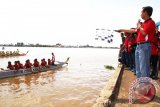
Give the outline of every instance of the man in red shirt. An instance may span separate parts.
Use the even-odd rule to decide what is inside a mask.
[[[139,21],[138,20],[137,26],[137,30],[130,30],[132,29],[128,30],[124,29],[117,30],[117,32],[124,32],[133,33],[137,32],[137,37],[136,41],[137,45],[135,53],[135,57],[136,71],[137,78],[144,77],[150,77],[150,64],[151,48],[151,44],[149,43],[153,42],[152,39],[153,41],[156,26],[154,21],[151,19],[152,11],[153,13],[153,8],[149,6],[145,6],[147,7],[143,7],[141,13],[141,17],[144,21],[144,23],[143,23]]]

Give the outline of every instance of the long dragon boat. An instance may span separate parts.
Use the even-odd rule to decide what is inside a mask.
[[[64,67],[63,66],[68,64],[69,58],[69,56],[66,61],[62,62],[56,61],[56,64],[54,65],[49,65],[45,67],[43,66],[38,67],[34,67],[27,69],[12,70],[4,70],[0,71],[0,79],[5,78],[14,77],[19,76],[32,74],[41,72],[45,72],[49,70],[54,70],[60,68]]]
[[[29,51],[25,52],[27,53],[21,53],[15,54],[17,53],[13,54],[15,53],[9,54],[11,53],[7,54],[0,54],[0,58],[11,57],[19,56],[23,56],[27,55]]]

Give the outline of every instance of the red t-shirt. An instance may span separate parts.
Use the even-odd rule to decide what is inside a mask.
[[[14,70],[14,66],[12,65],[8,65],[7,69],[8,67],[10,70]]]
[[[156,26],[154,21],[150,18],[151,19],[146,20],[142,25],[142,29],[143,27],[145,34],[146,32],[146,36],[142,35],[139,29],[137,31],[138,35],[137,38],[137,43],[147,41],[151,42],[154,37],[155,30]]]
[[[26,63],[25,66],[27,68],[31,68],[32,64],[33,63],[28,62],[30,63]]]
[[[43,60],[41,63],[41,66],[46,66],[47,62]]]
[[[124,44],[124,48],[128,49],[126,48],[128,48],[129,36],[126,36],[126,38]]]
[[[51,60],[48,60],[48,65],[51,65]]]
[[[24,68],[23,64],[19,63],[21,64],[17,64],[19,65],[19,69],[23,69]]]
[[[19,65],[17,64],[14,65],[15,70],[18,70],[19,69]]]
[[[35,66],[33,67],[39,67],[39,62],[37,61],[35,61],[33,65]]]
[[[132,38],[134,39],[129,39],[128,44],[128,52],[131,52],[132,48],[131,46],[135,44],[136,42],[136,38]]]

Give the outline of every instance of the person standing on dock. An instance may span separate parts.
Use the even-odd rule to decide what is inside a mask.
[[[137,23],[137,29],[135,30],[131,29],[127,30],[128,29],[121,29],[116,31],[119,32],[123,32],[132,33],[136,33],[137,31],[137,37],[136,41],[137,45],[135,53],[135,57],[136,71],[137,78],[144,77],[150,77],[150,64],[151,48],[151,44],[149,43],[153,42],[152,39],[153,41],[156,26],[154,21],[151,19],[152,11],[153,13],[153,8],[149,6],[145,6],[147,7],[143,7],[141,13],[141,17],[144,21],[143,23],[139,21]]]

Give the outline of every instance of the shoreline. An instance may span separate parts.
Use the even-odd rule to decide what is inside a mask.
[[[119,65],[115,71],[113,75],[106,84],[106,85],[102,90],[100,93],[100,96],[96,99],[96,103],[91,107],[111,107],[114,100],[117,96],[119,91],[119,88],[121,84],[122,74],[123,76],[124,67],[123,65]]]
[[[14,46],[4,45],[6,46],[0,45],[0,47],[4,48],[3,47],[5,48],[6,47],[18,47],[16,48],[23,47],[37,47],[42,48],[40,47],[44,48],[48,48],[46,47],[51,48],[94,48],[98,49],[96,48],[100,49],[98,48],[103,49],[121,49],[118,47],[109,47],[95,46],[88,46],[84,45],[80,46],[76,45],[78,46],[52,46],[48,45],[50,46],[46,45],[36,46],[37,45],[31,46],[32,45],[18,46]],[[4,50],[6,49],[2,49]]]

